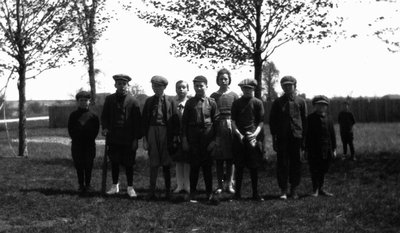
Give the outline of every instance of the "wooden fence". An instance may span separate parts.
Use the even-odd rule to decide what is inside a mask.
[[[378,98],[374,99],[360,98],[350,100],[350,110],[354,115],[356,122],[400,122],[400,99],[386,99]],[[339,113],[343,107],[343,99],[334,99],[330,101],[329,112],[334,121],[337,122],[337,118]],[[264,105],[266,111],[265,118],[265,122],[268,122],[270,110],[273,102],[265,102]],[[311,100],[307,100],[308,113],[311,113],[313,111],[313,107],[311,103]]]

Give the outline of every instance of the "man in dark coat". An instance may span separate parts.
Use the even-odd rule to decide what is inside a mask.
[[[355,121],[354,117],[352,113],[349,109],[349,102],[345,101],[344,104],[344,108],[338,115],[338,121],[340,128],[340,134],[343,147],[343,155],[347,157],[347,145],[349,146],[350,150],[350,159],[354,161],[356,160],[353,140],[354,138],[353,127],[355,123]]]
[[[324,190],[323,187],[325,175],[328,171],[332,160],[336,155],[336,138],[332,119],[329,116],[327,112],[329,102],[328,98],[322,95],[314,97],[312,101],[315,111],[307,117],[307,123],[306,146],[305,148],[312,180],[313,190],[312,196],[316,197],[319,195],[332,196],[334,195]]]
[[[271,108],[269,124],[273,142],[273,148],[277,153],[277,173],[278,183],[281,190],[280,199],[287,199],[288,183],[290,183],[290,196],[295,199],[297,199],[298,195],[296,190],[301,178],[301,165],[300,154],[302,149],[304,149],[304,138],[306,130],[306,122],[307,110],[306,103],[304,99],[296,95],[296,88],[297,82],[295,78],[291,76],[286,76],[281,79],[281,86],[285,94],[274,101]]]
[[[119,166],[121,165],[125,167],[127,182],[127,192],[130,198],[138,196],[133,188],[133,165],[135,164],[136,152],[138,145],[138,139],[142,138],[141,117],[139,103],[128,91],[129,86],[128,84],[131,79],[128,75],[114,75],[113,78],[115,81],[116,92],[106,97],[101,116],[102,133],[106,138],[108,146],[108,154],[111,162],[112,170],[112,177],[113,183],[111,188],[106,194],[115,194],[119,192]]]
[[[89,110],[90,93],[85,91],[81,91],[76,94],[76,98],[79,108],[70,114],[68,122],[68,132],[72,140],[71,149],[72,156],[77,173],[79,188],[79,190],[82,194],[90,190],[91,175],[93,166],[93,161],[96,154],[96,150],[95,139],[99,131],[99,119],[96,114]]]

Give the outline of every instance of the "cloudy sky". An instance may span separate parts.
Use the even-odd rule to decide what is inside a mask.
[[[400,26],[400,1],[394,1],[384,3],[366,0],[362,1],[341,0],[340,8],[335,12],[345,17],[344,29],[358,34],[357,38],[341,39],[332,43],[330,48],[323,49],[321,45],[289,43],[278,49],[271,57],[282,75],[293,75],[298,81],[298,90],[310,97],[319,94],[324,94],[329,97],[338,96],[382,96],[388,94],[398,94],[400,73],[399,65],[400,59],[400,53],[392,53],[388,51],[386,45],[374,36],[367,36],[375,29],[367,25],[373,22],[375,18],[384,15],[386,19],[379,27],[388,26]],[[162,75],[168,78],[171,84],[167,88],[166,92],[171,95],[175,94],[174,83],[181,79],[191,82],[194,76],[201,74],[209,78],[209,93],[218,89],[215,83],[216,70],[199,69],[196,65],[187,62],[181,58],[176,58],[169,54],[170,39],[159,29],[154,28],[138,19],[132,12],[120,12],[118,16],[118,21],[112,22],[109,28],[97,46],[98,56],[96,66],[104,72],[99,76],[100,84],[98,92],[114,92],[112,75],[118,73],[125,73],[132,76],[134,82],[142,86],[148,95],[152,94],[150,80],[153,75]],[[88,88],[85,68],[78,65],[45,72],[36,78],[27,82],[27,100],[55,99],[70,99],[79,88]],[[252,67],[242,67],[233,71],[232,90],[239,92],[238,83],[245,78],[253,77]],[[19,99],[15,81],[9,84],[7,92],[7,100]],[[276,90],[281,91],[279,85]]]

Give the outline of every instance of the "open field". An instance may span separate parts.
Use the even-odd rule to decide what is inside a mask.
[[[355,143],[358,161],[339,160],[335,161],[327,177],[327,188],[336,195],[332,198],[310,198],[311,185],[307,163],[303,167],[303,177],[299,192],[302,197],[298,200],[281,201],[277,199],[279,192],[275,176],[275,157],[270,148],[267,150],[269,157],[259,175],[259,189],[266,201],[260,204],[247,199],[237,202],[229,202],[229,196],[225,193],[219,206],[209,205],[204,201],[197,203],[182,202],[177,196],[171,201],[160,200],[151,202],[143,200],[149,184],[147,161],[144,153],[141,149],[135,166],[134,185],[139,197],[135,200],[128,199],[124,191],[120,195],[113,197],[102,197],[98,191],[87,197],[78,197],[75,171],[70,156],[70,148],[66,129],[50,129],[41,127],[37,122],[28,131],[30,157],[26,158],[17,158],[13,156],[5,132],[0,129],[0,232],[175,232],[400,232],[400,123],[376,124],[356,124]],[[103,148],[101,137],[99,143],[92,182],[96,190],[100,189]],[[249,177],[246,172],[243,187],[243,197],[251,197],[251,190]],[[14,129],[10,134],[12,147],[17,151],[17,134]],[[125,188],[125,178],[122,170],[120,182]],[[163,188],[163,180],[159,176],[158,187]],[[340,141],[338,137],[338,154],[342,151]],[[200,190],[204,187],[201,179]]]

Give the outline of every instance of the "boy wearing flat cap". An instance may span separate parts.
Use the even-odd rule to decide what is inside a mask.
[[[263,201],[263,199],[258,193],[258,169],[262,159],[263,126],[264,110],[262,101],[254,97],[254,90],[257,85],[257,81],[254,79],[246,79],[239,83],[239,85],[243,93],[243,96],[233,102],[231,110],[232,126],[235,135],[233,144],[234,146],[235,161],[236,173],[236,188],[234,198],[238,200],[241,198],[241,188],[244,168],[247,167],[250,171],[253,195],[252,198],[257,201]]]
[[[150,169],[150,192],[148,198],[150,200],[156,199],[155,192],[159,166],[163,168],[163,172],[165,184],[165,196],[168,200],[170,196],[171,182],[170,167],[172,163],[170,155],[174,140],[176,141],[179,135],[179,120],[176,103],[172,97],[168,97],[163,93],[168,83],[167,79],[161,76],[154,76],[151,78],[152,88],[155,94],[146,100],[143,110],[143,126],[144,138],[143,142],[144,148],[148,150]]]
[[[295,78],[291,76],[284,76],[281,80],[281,86],[284,92],[284,94],[273,102],[271,109],[269,122],[271,135],[272,134],[273,148],[277,153],[277,177],[279,186],[281,190],[280,199],[287,199],[288,189],[288,182],[290,185],[290,196],[294,199],[298,199],[297,188],[300,182],[301,176],[301,162],[300,158],[301,150],[304,150],[304,141],[306,130],[306,122],[307,112],[306,103],[304,99],[296,95],[296,88],[297,82]]]
[[[126,75],[121,74],[114,76],[116,92],[106,97],[103,108],[101,117],[102,133],[106,138],[108,146],[108,155],[110,159],[112,168],[112,181],[113,183],[110,189],[107,193],[108,195],[119,193],[119,167],[124,166],[127,180],[127,193],[129,197],[136,197],[137,195],[133,187],[133,165],[135,164],[136,152],[138,145],[138,139],[142,138],[141,117],[139,102],[128,92],[130,77]]]
[[[311,175],[313,190],[311,196],[317,197],[318,195],[329,196],[334,196],[323,189],[324,178],[330,166],[331,160],[336,157],[336,138],[332,119],[330,117],[327,112],[329,103],[328,98],[322,95],[314,97],[312,101],[315,110],[307,118],[307,125],[308,127],[306,135],[306,142],[305,153],[309,163],[309,167]]]
[[[96,114],[89,110],[89,105],[91,97],[89,92],[81,91],[76,94],[76,98],[78,109],[72,112],[69,117],[68,124],[68,133],[72,140],[71,149],[72,157],[77,174],[80,194],[84,194],[90,190],[91,175],[93,166],[93,161],[96,154],[96,150],[95,139],[99,131],[99,119]]]
[[[212,199],[212,159],[209,147],[210,143],[214,140],[215,134],[213,127],[218,112],[216,103],[213,99],[206,96],[207,84],[207,79],[203,76],[196,76],[193,81],[194,88],[196,95],[187,101],[185,105],[185,110],[182,117],[182,146],[185,151],[189,151],[190,169],[190,200],[195,203],[195,195],[197,191],[197,186],[200,169],[202,169],[206,190],[207,197],[210,202]]]

